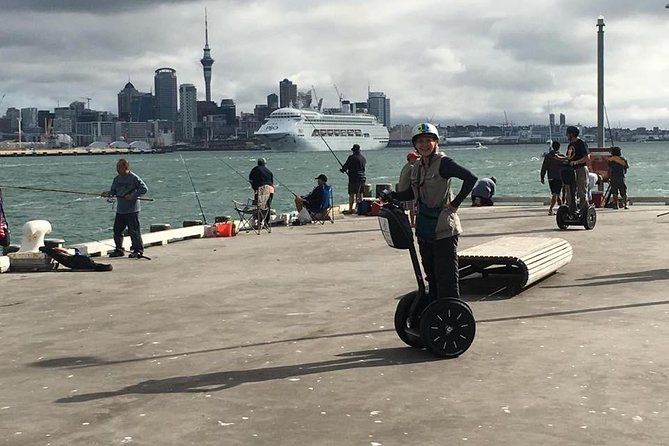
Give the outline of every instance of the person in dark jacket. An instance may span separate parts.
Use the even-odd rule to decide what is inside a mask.
[[[407,200],[416,199],[418,210],[416,221],[416,231],[423,267],[429,287],[430,300],[451,297],[460,298],[459,279],[459,269],[457,249],[459,235],[462,229],[457,211],[462,202],[470,193],[477,181],[476,176],[440,151],[438,145],[439,136],[437,128],[429,123],[419,123],[413,130],[412,142],[421,158],[412,169],[411,188],[405,191],[389,193],[392,199]],[[451,192],[451,177],[463,180],[460,190],[454,198]]]
[[[344,213],[354,214],[354,202],[356,203],[362,200],[364,187],[366,180],[365,167],[366,169],[366,159],[360,152],[360,147],[358,144],[354,144],[351,149],[352,153],[347,159],[340,170],[343,173],[347,173],[349,178],[348,185],[349,207],[348,212],[344,211]]]
[[[562,188],[561,171],[565,160],[564,156],[560,154],[560,143],[557,141],[553,141],[550,152],[544,154],[544,158],[541,169],[540,178],[542,184],[545,184],[545,178],[547,173],[549,185],[551,193],[551,199],[549,207],[548,215],[553,215],[553,207],[557,204],[558,206],[562,205],[561,194]]]
[[[471,194],[472,206],[480,207],[481,206],[494,206],[493,198],[496,192],[496,178],[493,176],[489,178],[481,178],[476,184],[472,190]]]
[[[249,175],[249,181],[254,192],[254,201],[261,209],[265,209],[268,211],[264,213],[265,222],[269,222],[271,212],[269,211],[273,198],[274,193],[273,178],[273,174],[266,166],[266,158],[258,158],[256,166],[251,171]]]
[[[323,201],[324,188],[327,184],[327,175],[321,174],[314,179],[317,180],[317,185],[308,195],[295,197],[294,201],[298,212],[300,211],[305,207],[311,212],[316,212],[321,210]]]
[[[101,197],[113,197],[117,198],[116,213],[113,229],[113,233],[115,245],[115,251],[108,256],[113,257],[120,257],[124,256],[123,242],[123,232],[127,226],[131,242],[131,247],[132,253],[128,256],[131,258],[142,258],[144,249],[141,233],[139,214],[141,208],[140,201],[137,199],[147,193],[147,187],[140,177],[130,170],[130,164],[126,159],[120,158],[116,165],[116,170],[118,174],[114,179],[109,190],[101,193]]]
[[[623,204],[625,209],[628,209],[627,188],[625,181],[625,175],[629,166],[628,161],[622,156],[620,147],[611,147],[611,156],[608,161],[608,174],[611,190],[611,196],[616,209],[619,209],[618,198],[618,192],[620,192]]]

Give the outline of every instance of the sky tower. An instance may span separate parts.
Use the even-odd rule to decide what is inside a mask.
[[[203,56],[201,62],[203,69],[205,83],[206,99],[207,102],[211,102],[211,91],[210,87],[211,81],[211,68],[214,62],[210,55],[210,50],[208,42],[208,31],[207,12],[205,8],[205,46],[203,50]]]

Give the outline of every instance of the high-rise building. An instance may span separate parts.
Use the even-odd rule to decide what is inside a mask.
[[[6,117],[10,119],[10,128],[12,132],[14,132],[18,130],[18,121],[21,115],[21,113],[19,109],[13,107],[9,107],[6,112]]]
[[[220,113],[225,119],[227,126],[236,126],[236,107],[235,103],[233,99],[222,99],[220,107]]]
[[[156,115],[157,119],[169,121],[173,123],[177,120],[177,80],[176,71],[171,68],[160,68],[155,71],[154,82],[154,88]]]
[[[183,140],[188,141],[193,140],[195,127],[197,123],[197,91],[195,86],[191,84],[183,84],[179,86],[180,104],[180,112],[182,136]]]
[[[268,108],[270,113],[275,110],[279,108],[279,100],[278,96],[274,93],[273,93],[267,96],[267,106]]]
[[[21,108],[21,125],[23,129],[34,128],[38,126],[38,112],[37,108],[31,107],[27,108]]]
[[[566,125],[566,116],[562,113],[560,113],[559,117],[560,127],[565,127]]]
[[[132,101],[134,97],[140,94],[135,88],[131,82],[128,82],[123,89],[119,92],[117,96],[118,106],[118,114],[119,120],[129,122],[134,120],[136,121],[138,120],[133,118],[131,114],[131,109]]]
[[[288,107],[295,107],[297,104],[297,85],[292,83],[289,79],[283,79],[279,84],[279,105],[281,108]]]
[[[205,46],[203,50],[203,56],[200,61],[203,67],[203,69],[205,84],[206,101],[209,102],[211,101],[211,68],[214,62],[214,58],[211,58],[209,45],[208,44],[208,31],[207,14],[205,8]]]
[[[150,93],[146,93],[138,92],[138,94],[132,97],[132,100],[130,106],[130,114],[132,122],[146,122],[156,119],[155,103],[154,96]]]
[[[381,92],[374,92],[368,91],[368,112],[376,117],[381,124],[390,129],[390,99],[385,96],[385,93]]]

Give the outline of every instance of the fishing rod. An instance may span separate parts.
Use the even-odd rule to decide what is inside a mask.
[[[102,245],[108,246],[117,250],[116,246],[109,243],[106,243],[100,240],[96,239],[90,239],[87,237],[82,236],[82,234],[74,232],[72,234],[82,239],[88,239],[94,242],[98,243]],[[151,258],[147,256],[142,253],[135,253],[137,256],[137,258],[143,258],[147,260],[152,260]],[[131,253],[132,251],[127,250],[121,247],[122,248],[119,249],[125,253]]]
[[[611,146],[613,146],[615,144],[613,138],[613,136],[609,121],[607,110],[605,106],[604,107],[604,111],[606,119],[607,124],[607,128],[609,132],[609,137],[611,142]]]
[[[251,181],[246,177],[238,171],[232,166],[221,158],[215,158],[217,159],[223,163],[229,168],[235,172],[238,175],[246,182],[251,183]]]
[[[206,218],[205,214],[202,207],[199,197],[198,191],[196,189],[195,185],[191,176],[187,165],[180,153],[179,156],[185,168],[193,189],[198,203],[201,214],[203,218],[204,224],[208,224]]]
[[[238,175],[246,182],[251,183],[251,181],[249,180],[233,167],[222,159],[221,158],[217,158]],[[297,197],[299,196],[295,193],[277,178],[273,174],[273,179],[280,185],[287,189],[293,196]]]
[[[312,125],[319,135],[320,137],[323,141],[328,149],[332,154],[335,158],[341,167],[343,168],[343,165],[324,137],[321,133],[319,129],[316,128],[315,124],[311,121],[310,121],[305,117],[306,120]]]
[[[291,193],[294,197],[298,197],[298,195],[294,192],[287,186],[283,183],[275,176],[273,176],[273,178],[278,184],[282,186]]]
[[[660,216],[668,215],[669,213],[669,212],[663,212],[665,213],[658,214],[657,217],[662,217]]]
[[[0,188],[7,188],[14,189],[29,190],[49,192],[68,193],[72,194],[85,195],[95,196],[100,197],[100,193],[90,192],[76,191],[59,189],[43,188],[23,186],[12,186],[0,185]],[[138,197],[137,196],[136,200],[149,201],[154,201],[154,198]],[[118,196],[115,198],[124,198]]]

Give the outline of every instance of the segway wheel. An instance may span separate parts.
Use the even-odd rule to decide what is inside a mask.
[[[568,226],[567,222],[569,213],[569,208],[566,206],[561,206],[557,208],[556,217],[556,221],[558,228],[562,230],[567,230]]]
[[[403,342],[412,347],[420,348],[424,348],[424,343],[420,336],[407,331],[409,328],[409,319],[411,306],[418,293],[414,291],[403,296],[400,300],[397,306],[394,318],[395,329],[398,336]],[[416,332],[418,332],[418,327],[413,327]]]
[[[583,225],[586,230],[591,230],[595,227],[597,218],[596,211],[594,206],[589,206],[586,212],[582,212],[582,219]]]
[[[437,356],[447,358],[457,357],[466,351],[471,345],[475,337],[476,323],[473,314],[467,305],[459,299],[445,298],[433,302],[426,308],[421,317],[420,330],[421,336],[428,350]]]

